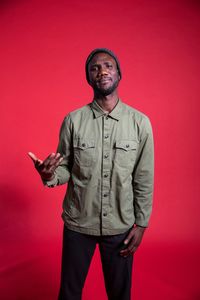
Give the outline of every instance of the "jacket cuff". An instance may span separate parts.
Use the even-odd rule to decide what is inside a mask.
[[[141,218],[139,219],[140,218],[137,219],[136,217],[135,224],[135,225],[146,228],[148,227],[148,222],[144,220],[141,220]]]
[[[42,180],[43,184],[48,187],[53,187],[57,185],[58,181],[57,174],[55,174],[55,177],[51,180]]]

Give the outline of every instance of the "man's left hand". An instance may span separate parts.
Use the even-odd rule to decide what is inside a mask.
[[[132,228],[124,242],[125,246],[126,245],[128,246],[124,249],[120,251],[120,255],[124,257],[126,257],[132,254],[136,251],[142,240],[143,236],[144,233],[146,228],[144,227],[136,226]]]

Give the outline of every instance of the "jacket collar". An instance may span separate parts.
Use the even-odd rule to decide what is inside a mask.
[[[108,117],[110,117],[116,120],[119,120],[122,112],[123,104],[120,99],[119,99],[116,105],[112,111],[108,114]],[[101,116],[106,115],[106,114],[94,99],[93,102],[91,104],[91,108],[94,114],[95,118],[97,118]]]

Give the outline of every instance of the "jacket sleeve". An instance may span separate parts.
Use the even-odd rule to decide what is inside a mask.
[[[72,135],[72,124],[71,119],[69,114],[68,116],[66,116],[63,122],[60,130],[59,141],[57,149],[57,153],[59,153],[62,155],[63,159],[59,166],[56,168],[55,173],[54,172],[55,176],[51,181],[43,181],[44,185],[49,186],[47,187],[52,187],[63,184],[68,182],[71,175],[71,171],[73,162],[73,156]]]
[[[136,166],[134,170],[133,179],[134,201],[135,224],[147,228],[152,209],[153,184],[154,182],[154,149],[153,136],[151,124],[148,118],[144,117],[140,125],[140,140],[138,153],[136,162]]]

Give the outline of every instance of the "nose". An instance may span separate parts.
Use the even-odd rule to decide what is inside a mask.
[[[99,74],[98,72],[99,77],[101,77],[105,75],[108,75],[108,73],[106,69],[102,67],[102,68],[99,69]]]

